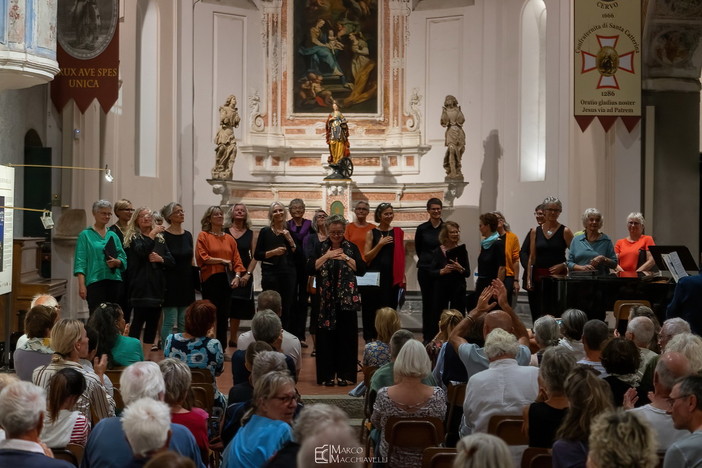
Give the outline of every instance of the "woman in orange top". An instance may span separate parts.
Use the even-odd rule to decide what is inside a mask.
[[[236,241],[232,236],[226,235],[223,228],[224,222],[224,214],[219,206],[211,206],[206,211],[201,221],[202,229],[198,236],[196,244],[196,260],[200,270],[203,298],[211,301],[217,307],[216,338],[223,344],[227,343],[228,320],[231,304],[231,289],[239,287],[241,276],[246,270],[241,261]],[[237,337],[232,337],[233,341]]]
[[[648,247],[655,244],[652,236],[644,235],[645,221],[643,215],[639,212],[631,212],[627,218],[627,226],[629,234],[626,238],[619,239],[615,244],[614,248],[618,261],[617,271],[626,273],[621,276],[634,276],[640,272],[645,272],[651,270],[656,263]]]
[[[354,210],[356,221],[352,223],[347,224],[345,234],[345,238],[357,246],[363,257],[365,246],[366,236],[368,232],[376,227],[376,225],[366,221],[369,211],[370,206],[367,201],[361,200],[356,203]]]

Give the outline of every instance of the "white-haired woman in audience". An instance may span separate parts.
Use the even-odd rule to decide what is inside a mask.
[[[177,359],[167,358],[158,363],[163,377],[166,390],[164,400],[170,407],[171,419],[173,423],[180,424],[188,428],[193,435],[202,455],[203,461],[208,461],[209,451],[209,441],[207,424],[209,416],[207,412],[200,408],[193,407],[189,410],[184,406],[192,381],[192,377],[190,369],[185,363]]]
[[[243,425],[232,441],[225,450],[223,459],[222,468],[257,468],[261,466],[285,444],[292,439],[292,431],[291,424],[297,407],[298,395],[296,391],[293,378],[286,372],[270,372],[256,381],[254,388],[254,395],[252,406],[242,419]]]
[[[632,212],[627,217],[627,222],[628,236],[617,241],[614,246],[614,250],[618,261],[617,271],[624,273],[622,276],[635,276],[637,273],[649,271],[655,266],[655,262],[649,249],[655,243],[652,237],[644,234],[645,228],[645,220],[643,216],[640,212]]]
[[[565,381],[565,391],[569,404],[569,409],[563,421],[556,434],[557,439],[552,446],[553,468],[574,467],[585,467],[588,451],[588,441],[591,431],[591,423],[598,415],[613,408],[611,391],[608,384],[597,376],[597,372],[592,367],[577,363]]]
[[[126,407],[121,418],[125,437],[126,437],[134,455],[132,462],[126,466],[134,468],[144,466],[155,454],[167,450],[171,433],[171,423],[169,407],[166,403],[148,398],[142,398]]]
[[[592,424],[589,440],[589,448],[587,463],[587,468],[654,468],[659,466],[659,459],[656,452],[657,443],[654,437],[654,432],[650,426],[631,412],[618,409],[605,412],[596,417]]]
[[[568,309],[561,315],[561,332],[563,336],[559,341],[558,345],[564,347],[573,353],[577,361],[584,359],[585,355],[584,347],[582,341],[583,328],[588,319],[587,315],[582,311],[578,309]]]
[[[611,239],[605,234],[599,231],[603,224],[603,218],[601,212],[595,208],[587,208],[581,216],[585,232],[574,237],[570,245],[568,258],[567,262],[569,270],[580,271],[597,271],[599,275],[604,275],[608,274],[610,269],[614,269],[617,265],[617,261],[613,245]]]
[[[75,248],[73,273],[78,279],[78,289],[80,298],[88,301],[89,314],[102,302],[119,302],[123,287],[122,278],[127,266],[127,257],[119,237],[113,231],[106,229],[112,215],[112,206],[110,202],[105,200],[97,200],[92,207],[92,213],[94,217],[94,224],[86,228],[79,234]]]
[[[296,466],[296,458],[302,444],[309,438],[321,432],[325,432],[331,428],[344,427],[348,429],[349,434],[354,434],[354,432],[349,424],[349,419],[347,414],[339,407],[321,403],[307,406],[301,411],[293,426],[293,440],[289,441],[266,463],[265,468],[287,468]]]
[[[48,390],[51,379],[55,373],[64,368],[72,368],[82,373],[86,381],[86,388],[74,407],[90,420],[94,415],[97,419],[92,422],[96,423],[98,419],[114,416],[115,401],[108,394],[104,386],[102,377],[106,369],[107,363],[107,358],[104,354],[95,364],[93,372],[86,371],[79,362],[81,357],[88,354],[88,337],[83,324],[79,320],[71,319],[61,319],[53,327],[51,333],[51,341],[54,352],[51,364],[35,369],[32,379],[33,383]]]
[[[683,332],[672,337],[665,347],[665,352],[678,352],[684,355],[690,363],[691,371],[694,373],[698,373],[702,372],[702,338],[699,336],[689,332]]]
[[[458,443],[456,447],[456,456],[453,466],[455,468],[500,468],[509,467],[513,465],[512,455],[507,444],[501,439],[491,434],[477,433],[462,438]]]
[[[436,417],[444,419],[446,410],[446,395],[443,389],[422,384],[421,380],[429,375],[431,368],[430,360],[422,343],[415,339],[411,339],[403,345],[393,365],[395,386],[381,388],[378,392],[371,419],[372,424],[381,431],[378,453],[381,457],[388,455],[389,447],[385,437],[385,428],[388,418],[392,416],[409,417]],[[421,452],[409,450],[395,450],[392,458],[389,462],[390,466],[417,466],[421,464]]]
[[[549,315],[538,318],[533,325],[533,339],[535,344],[539,348],[537,352],[532,354],[531,358],[530,365],[538,367],[540,365],[544,351],[551,346],[555,346],[558,344],[560,337],[560,328],[555,318]]]
[[[529,438],[529,446],[536,447],[551,448],[555,439],[555,433],[560,426],[568,410],[569,403],[564,390],[565,380],[576,363],[574,356],[565,348],[553,346],[544,351],[538,375],[539,393],[536,402],[524,408],[524,428]]]

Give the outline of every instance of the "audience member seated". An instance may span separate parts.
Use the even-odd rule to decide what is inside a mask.
[[[374,427],[380,430],[380,441],[377,454],[381,457],[388,457],[389,447],[385,437],[386,421],[392,416],[421,418],[426,417],[435,417],[443,419],[446,413],[446,393],[439,387],[425,385],[420,381],[430,375],[431,363],[424,347],[418,340],[412,339],[405,343],[396,358],[394,368],[397,383],[389,387],[384,387],[379,390],[374,405],[371,421]],[[399,448],[393,451],[392,456],[388,461],[389,466],[420,466],[422,453]]]
[[[581,339],[583,332],[583,328],[588,319],[586,314],[582,311],[578,309],[568,309],[561,315],[561,329],[562,337],[559,341],[559,345],[564,347],[572,352],[577,360],[581,360],[585,358],[585,353]]]
[[[565,394],[564,386],[565,380],[575,365],[575,359],[569,351],[562,347],[555,346],[547,349],[544,353],[538,375],[539,392],[537,401],[525,407],[523,412],[525,431],[528,435],[530,447],[551,448],[555,439],[555,435],[563,420],[568,410],[568,400]]]
[[[532,366],[520,366],[515,359],[519,350],[519,344],[515,336],[501,328],[496,328],[489,333],[486,338],[484,352],[489,362],[489,368],[470,377],[466,389],[460,433],[462,437],[477,432],[487,432],[489,420],[493,415],[521,415],[523,407],[535,401],[539,390],[538,385],[538,369]]]
[[[228,405],[251,400],[253,393],[253,385],[251,382],[251,374],[249,378],[242,382],[237,383],[230,389],[227,401]],[[273,351],[273,348],[269,344],[262,341],[254,341],[245,349],[245,364],[246,370],[250,373],[253,367],[254,358],[261,352],[266,351]]]
[[[676,352],[668,352],[660,357],[656,366],[653,381],[653,392],[650,396],[651,403],[631,410],[635,414],[648,421],[655,432],[659,450],[665,451],[675,442],[688,435],[688,431],[675,429],[672,418],[668,412],[670,408],[669,401],[670,393],[677,380],[691,374],[689,362],[685,356]],[[628,404],[625,397],[625,408],[633,408],[633,403]]]
[[[293,425],[293,440],[288,441],[264,466],[267,468],[287,468],[296,466],[296,460],[302,444],[309,438],[329,430],[343,429],[347,429],[350,437],[353,438],[354,432],[350,425],[348,415],[338,407],[320,403],[306,406],[300,413]],[[298,465],[301,466],[311,466],[309,465]],[[354,441],[354,446],[358,444]]]
[[[636,305],[631,307],[628,322],[630,322],[637,317],[647,317],[654,323],[654,333],[651,342],[648,347],[653,351],[658,354],[661,352],[658,342],[661,329],[661,325],[658,318],[650,307],[643,305]]]
[[[108,367],[122,367],[144,360],[142,344],[139,339],[128,336],[129,330],[121,307],[115,303],[101,303],[93,312],[88,321],[88,325],[98,331],[99,339],[97,346],[97,355],[108,355]]]
[[[81,466],[85,468],[121,468],[130,463],[133,457],[133,453],[127,441],[121,419],[117,417],[110,417],[102,420],[94,426],[89,437]],[[124,369],[120,377],[120,391],[124,402],[127,408],[134,402],[143,398],[149,398],[156,401],[162,401],[165,394],[165,385],[159,366],[154,362],[146,361],[133,364]],[[188,457],[194,461],[199,468],[204,468],[199,449],[191,432],[183,425],[170,423],[171,435],[169,442],[169,449]]]
[[[46,407],[46,395],[43,389],[28,382],[17,381],[4,388],[0,394],[0,426],[5,430],[6,438],[0,442],[0,466],[7,467],[38,468],[72,468],[73,464],[60,460],[55,460],[50,449],[40,441]]]
[[[600,232],[603,222],[601,212],[595,208],[587,208],[582,215],[582,221],[585,231],[581,234],[575,235],[569,246],[569,253],[567,263],[569,271],[596,271],[598,275],[608,275],[610,270],[617,267],[617,259],[611,239],[605,234]]]
[[[297,456],[297,467],[312,467],[321,465],[318,462],[320,459],[319,447],[331,447],[332,445],[348,452],[352,451],[357,452],[362,449],[358,445],[358,439],[348,429],[344,424],[337,426],[330,426],[324,431],[320,431],[305,439],[301,446]],[[327,466],[332,466],[340,468],[363,468],[362,457],[346,457],[333,464],[324,464]],[[323,453],[321,460],[325,461]]]
[[[437,381],[441,385],[441,374],[443,367],[445,348],[448,342],[448,338],[453,330],[463,318],[463,314],[455,309],[444,309],[441,314],[438,325],[438,333],[430,342],[425,345],[432,364],[432,369],[439,367],[440,371]]]
[[[482,332],[485,339],[491,331],[498,328],[514,334],[519,341],[515,358],[518,364],[524,366],[529,365],[531,356],[526,328],[506,301],[506,290],[502,282],[498,279],[493,281],[491,285],[485,288],[478,299],[477,307],[471,311],[454,329],[450,336],[449,341],[465,366],[468,380],[477,373],[489,368],[489,360],[483,348],[474,343],[470,343],[463,337],[470,333],[475,326],[477,317],[485,316]],[[502,310],[489,311],[495,308],[499,304]],[[493,297],[497,297],[497,303],[490,302]]]
[[[606,323],[598,319],[594,319],[586,322],[583,328],[582,341],[585,357],[577,362],[579,364],[585,364],[590,366],[599,372],[599,378],[606,378],[608,374],[601,362],[601,354],[609,339],[609,331]]]
[[[675,384],[668,399],[670,412],[676,429],[689,431],[691,434],[672,444],[666,451],[663,468],[685,468],[698,466],[702,456],[702,375],[690,375]]]
[[[262,341],[268,343],[275,351],[282,352],[281,344],[282,336],[281,332],[283,329],[280,317],[271,310],[260,310],[255,315],[251,323],[251,330],[256,341]],[[233,383],[235,384],[247,381],[250,374],[245,365],[246,348],[242,348],[233,353],[231,364],[233,379]],[[297,378],[296,368],[293,360],[290,356],[285,355],[287,365],[292,375]]]
[[[252,406],[244,416],[241,428],[225,450],[222,464],[222,468],[256,468],[260,467],[283,446],[292,439],[292,431],[291,426],[297,405],[298,395],[295,388],[295,382],[288,372],[269,372],[255,382]]]
[[[145,397],[132,402],[124,411],[122,418],[122,424],[124,432],[133,453],[132,462],[124,466],[128,468],[138,468],[143,466],[156,454],[162,451],[167,450],[171,433],[171,423],[170,412],[168,404]]]
[[[18,381],[19,380],[15,374],[4,373],[0,373],[0,393],[7,386]],[[0,441],[5,440],[5,433],[0,424]]]
[[[440,379],[442,388],[446,389],[450,383],[465,383],[468,379],[467,369],[461,360],[457,351],[451,343],[450,338],[453,331],[449,334],[449,341],[442,347],[443,353],[443,367],[440,367],[438,363],[433,372],[435,379]],[[466,342],[474,344],[479,348],[484,347],[484,341],[483,330],[486,315],[480,315],[475,318],[475,322],[469,329],[464,337]]]
[[[491,434],[477,433],[462,438],[457,445],[457,454],[453,464],[453,468],[501,468],[513,466],[512,455],[506,443],[501,439]]]
[[[404,345],[409,341],[414,339],[414,335],[407,330],[401,329],[393,334],[390,341],[391,354],[391,358],[390,362],[380,367],[373,375],[370,382],[370,391],[378,392],[381,388],[391,386],[395,384],[394,375],[395,377],[394,367],[395,361]],[[430,373],[422,378],[422,383],[429,386],[434,386],[436,383]]]
[[[35,369],[32,380],[36,385],[48,390],[50,381],[54,374],[63,368],[72,368],[82,373],[86,381],[86,388],[74,407],[94,423],[93,416],[98,420],[109,417],[114,416],[115,403],[105,389],[102,378],[107,365],[107,356],[102,356],[98,362],[96,358],[95,372],[86,371],[79,362],[81,357],[88,354],[89,340],[82,322],[74,319],[61,319],[53,327],[51,333],[51,345],[54,351],[51,363],[45,366]]]
[[[532,354],[531,358],[530,365],[537,367],[540,366],[543,354],[548,347],[555,346],[557,345],[560,337],[560,328],[555,318],[549,315],[545,315],[537,319],[533,324],[533,336],[535,344],[538,348],[537,352]]]
[[[597,416],[593,422],[589,438],[587,464],[588,468],[627,468],[631,467],[644,468],[654,468],[658,466],[658,457],[656,453],[657,444],[649,425],[632,414],[619,409],[604,412]]]
[[[282,353],[275,351],[261,351],[254,359],[250,377],[251,384],[255,387],[256,382],[263,376],[271,372],[290,372],[286,362],[286,358]],[[242,419],[244,415],[251,407],[252,403],[252,398],[246,401],[238,403],[233,403],[228,406],[222,421],[220,433],[223,445],[226,447],[234,437],[242,424]]]
[[[170,419],[173,423],[182,425],[190,430],[202,455],[202,460],[207,460],[209,456],[208,420],[209,416],[207,412],[200,408],[194,407],[189,410],[184,407],[192,381],[191,369],[183,362],[172,358],[167,358],[158,363],[163,377],[165,388],[164,402],[170,407]]]
[[[691,331],[689,323],[680,318],[677,317],[665,320],[661,327],[658,344],[659,344],[661,353],[665,352],[666,345],[675,336],[682,333],[690,333]]]
[[[552,448],[553,468],[584,467],[586,462],[588,449],[587,445],[592,421],[598,415],[613,408],[611,391],[608,384],[597,376],[595,370],[586,365],[576,365],[565,381],[565,391],[569,404],[569,409],[563,421],[556,434],[557,439]]]
[[[293,334],[283,329],[282,339],[279,351],[288,356],[293,360],[296,373],[299,374],[300,367],[302,362],[301,357],[301,345],[299,339]],[[257,311],[271,310],[279,317],[281,317],[282,309],[282,302],[280,294],[274,290],[265,290],[258,294],[257,301]],[[239,350],[246,350],[250,344],[256,341],[253,336],[252,329],[239,335],[237,344]]]
[[[623,405],[624,395],[629,388],[638,388],[640,379],[637,373],[640,363],[641,358],[637,347],[633,342],[620,337],[616,337],[609,341],[603,350],[601,358],[603,366],[609,375],[603,379],[609,384],[612,393],[614,405],[618,407]],[[643,401],[637,404],[640,406],[645,403]]]
[[[388,307],[384,307],[377,310],[375,316],[375,326],[377,337],[372,341],[366,343],[363,354],[362,363],[363,367],[380,367],[390,362],[390,339],[395,332],[401,328],[400,319],[398,313],[392,308]]]
[[[223,371],[224,361],[224,355],[222,344],[216,338],[209,338],[208,333],[214,328],[217,310],[213,303],[207,300],[197,300],[187,308],[185,314],[185,332],[172,334],[167,337],[164,352],[164,356],[178,359],[186,363],[190,368],[201,369],[206,369],[210,371],[215,389],[215,398],[212,417],[220,418],[226,406],[225,396],[217,389],[215,377],[220,375]]]
[[[33,307],[26,315],[24,326],[26,337],[23,344],[18,346],[13,355],[15,370],[20,379],[26,381],[31,381],[33,371],[37,368],[48,364],[51,362],[53,351],[50,346],[50,333],[56,318],[55,309],[42,305]]]
[[[689,362],[693,373],[698,373],[702,372],[702,338],[699,336],[692,333],[681,333],[670,339],[665,348],[665,352],[669,352],[673,351],[678,352],[686,356]]]
[[[90,424],[88,419],[78,411],[71,411],[85,390],[86,382],[82,373],[75,369],[65,368],[56,372],[50,381],[47,403],[47,412],[44,417],[44,427],[41,434],[41,439],[48,447],[57,448],[64,448],[70,443],[85,446],[90,432]]]
[[[632,341],[638,348],[641,358],[641,362],[637,371],[640,380],[643,376],[646,368],[652,360],[659,355],[648,348],[654,333],[654,324],[648,317],[636,317],[628,322],[625,338]]]
[[[678,280],[673,297],[666,310],[666,319],[677,317],[684,319],[689,323],[692,332],[698,335],[702,334],[702,314],[699,313],[700,304],[702,304],[702,274],[691,276],[686,276]]]
[[[45,294],[36,294],[33,298],[30,304],[30,310],[39,305],[51,308],[51,314],[54,324],[60,317],[61,307],[53,296]],[[25,326],[24,334],[19,337],[16,343],[16,349],[23,349],[28,339],[27,331]],[[49,346],[49,334],[46,337],[45,345]]]

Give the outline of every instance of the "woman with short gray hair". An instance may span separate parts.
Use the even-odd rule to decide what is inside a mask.
[[[192,380],[190,368],[181,360],[167,357],[158,364],[164,379],[165,387],[165,394],[164,401],[169,405],[171,416],[171,421],[176,424],[180,424],[188,428],[193,435],[204,460],[206,460],[209,449],[209,443],[207,423],[209,416],[207,412],[200,408],[193,407],[190,411],[183,406],[188,396]]]
[[[555,318],[549,315],[538,318],[533,325],[533,337],[539,349],[536,353],[532,354],[530,365],[539,367],[544,352],[548,347],[557,345],[560,337],[560,327]]]
[[[614,246],[615,253],[618,261],[617,271],[623,273],[621,276],[635,276],[639,273],[650,271],[655,267],[655,262],[648,247],[655,245],[654,239],[649,235],[645,235],[645,220],[643,216],[640,212],[632,212],[627,217],[627,227],[628,233],[627,237],[617,240]]]
[[[127,257],[122,245],[122,241],[115,232],[106,228],[112,216],[112,206],[110,202],[105,200],[98,200],[93,204],[92,211],[95,220],[92,226],[87,227],[79,234],[75,249],[73,274],[78,278],[78,290],[80,298],[88,301],[90,315],[101,302],[119,302],[122,294],[123,287],[122,276],[127,266]]]
[[[616,268],[617,260],[612,242],[608,236],[600,231],[603,224],[603,218],[601,212],[595,208],[589,208],[584,211],[582,218],[583,225],[585,229],[584,233],[575,236],[570,246],[567,264],[569,270],[578,271],[597,271],[599,275],[604,275],[608,274],[610,269]]]
[[[356,245],[345,239],[346,220],[341,215],[334,215],[326,219],[328,237],[316,247],[307,262],[307,273],[315,276],[320,305],[318,313],[311,318],[317,322],[316,356],[317,382],[326,386],[345,386],[356,382],[358,345],[357,330],[357,314],[361,307],[356,277],[365,275],[366,265]]]

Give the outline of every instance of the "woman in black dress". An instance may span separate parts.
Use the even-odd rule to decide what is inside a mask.
[[[500,237],[497,231],[498,221],[498,217],[491,212],[480,215],[479,229],[482,237],[481,244],[481,250],[478,259],[478,277],[475,287],[475,298],[477,299],[485,288],[492,284],[492,280],[498,278],[504,282],[505,274],[505,246],[504,242]]]
[[[557,197],[548,197],[543,201],[545,221],[530,232],[530,242],[531,248],[527,271],[527,290],[534,291],[534,303],[538,306],[530,311],[533,320],[543,315],[550,314],[556,316],[560,316],[560,311],[553,310],[544,303],[543,298],[550,295],[548,288],[542,280],[545,277],[566,274],[567,270],[565,251],[569,247],[573,237],[571,230],[557,221],[562,209],[562,203]]]
[[[283,328],[289,330],[292,325],[292,311],[296,288],[296,268],[294,256],[297,246],[290,232],[286,227],[285,218],[285,207],[279,202],[273,202],[269,208],[269,214],[270,226],[262,228],[259,233],[254,252],[254,258],[262,263],[261,272],[261,290],[275,290],[280,294],[282,301],[282,319]]]
[[[328,215],[323,209],[317,209],[312,220],[312,231],[305,239],[303,249],[306,262],[315,255],[315,253],[320,244],[328,238],[326,222]],[[310,300],[310,318],[309,333],[313,341],[314,347],[311,356],[316,357],[316,340],[317,322],[315,319],[319,312],[320,302],[320,297],[316,290],[316,286],[311,285],[314,276],[308,275],[305,270],[305,278],[309,278],[307,282],[308,286],[307,290]]]
[[[163,315],[161,331],[161,343],[163,348],[167,336],[172,333],[180,333],[184,332],[185,314],[187,307],[195,301],[195,286],[193,272],[194,247],[192,234],[188,231],[183,229],[182,225],[184,221],[184,209],[180,204],[172,202],[161,208],[161,216],[170,225],[162,234],[168,248],[175,261],[174,267],[166,270],[166,293],[163,305]]]
[[[470,267],[464,243],[459,246],[460,238],[460,228],[457,223],[446,220],[443,224],[438,237],[441,246],[433,251],[429,272],[433,279],[434,301],[431,311],[432,317],[438,323],[444,309],[455,309],[464,315],[466,307],[466,279],[470,274]]]
[[[253,273],[258,261],[252,256],[256,243],[256,236],[250,228],[250,222],[246,205],[242,203],[234,204],[230,212],[231,225],[226,232],[235,238],[242,263],[246,268],[246,272],[241,276],[239,287],[232,290],[230,320],[230,332],[229,347],[236,347],[240,320],[251,320],[255,312],[255,306],[253,296]]]
[[[328,238],[316,246],[314,254],[308,259],[308,273],[316,275],[317,290],[320,300],[319,313],[311,318],[317,321],[316,356],[317,382],[326,386],[338,385],[343,386],[356,382],[358,346],[357,313],[361,306],[355,275],[365,275],[365,264],[357,247],[344,238],[346,222],[342,216],[335,215],[327,218]]]
[[[144,348],[144,356],[148,359],[150,349],[155,339],[158,323],[161,313],[161,307],[164,301],[166,288],[165,270],[174,266],[175,262],[165,242],[163,235],[164,227],[153,223],[152,211],[144,206],[135,211],[129,223],[124,243],[130,268],[129,301],[133,309],[133,317],[130,329],[130,336],[138,339],[141,335],[143,326],[145,326],[142,344]]]
[[[379,225],[367,233],[366,238],[364,257],[368,266],[368,271],[380,272],[379,287],[371,287],[364,293],[363,302],[363,333],[366,343],[376,338],[375,324],[375,312],[382,307],[390,307],[397,310],[400,290],[404,288],[406,283],[404,275],[405,263],[404,233],[399,227],[391,228],[391,224],[394,218],[394,211],[391,203],[380,203],[375,211],[375,220]]]

